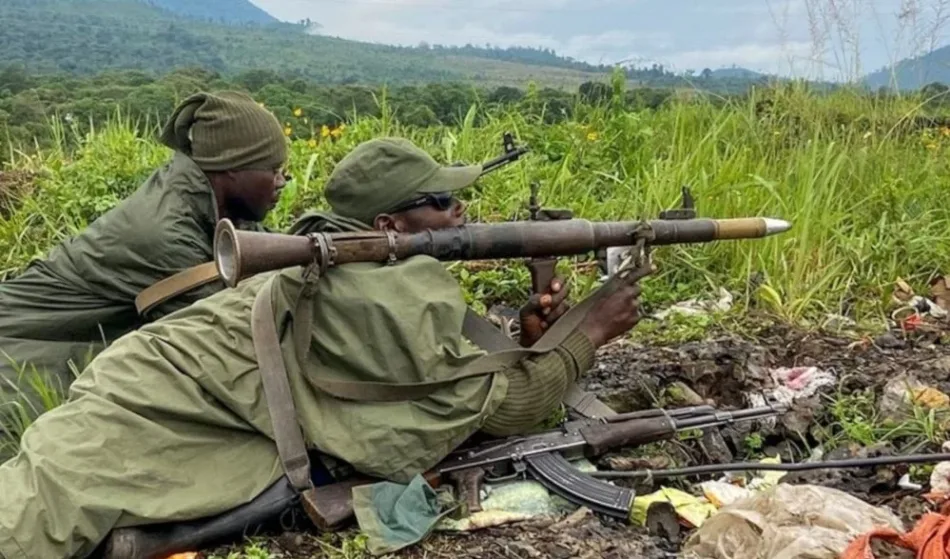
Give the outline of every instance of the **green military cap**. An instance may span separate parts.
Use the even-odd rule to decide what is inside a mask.
[[[456,191],[471,185],[478,179],[482,171],[482,165],[458,166],[442,166],[426,152],[404,138],[387,137],[370,140],[359,145],[342,159],[335,167],[325,187],[325,195],[334,213],[370,224],[377,215],[393,210],[403,203],[425,194]]]

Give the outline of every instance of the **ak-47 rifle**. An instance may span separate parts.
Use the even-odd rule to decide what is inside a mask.
[[[635,495],[632,490],[610,484],[578,471],[568,462],[580,456],[593,457],[623,446],[643,444],[671,438],[682,430],[710,428],[735,422],[769,418],[785,411],[784,406],[768,406],[735,411],[718,411],[710,405],[669,410],[653,409],[617,415],[606,419],[589,419],[563,422],[559,428],[535,434],[464,445],[446,457],[424,476],[433,487],[453,483],[471,513],[479,511],[479,485],[482,481],[495,482],[529,476],[564,498],[602,513],[626,519]],[[305,508],[308,516],[321,530],[336,530],[353,518],[352,488],[381,480],[360,476],[307,490],[311,497],[302,500],[285,475],[250,502],[213,517],[189,521],[120,528],[110,533],[102,559],[160,559],[176,553],[198,550],[229,541],[272,520],[297,502]],[[632,472],[595,472],[601,474]]]
[[[482,169],[481,177],[519,159],[524,154],[531,150],[528,146],[516,146],[512,134],[508,132],[503,133],[502,146],[503,154],[482,164]]]
[[[424,475],[430,486],[437,487],[449,482],[456,487],[458,496],[470,512],[478,512],[481,481],[496,482],[530,476],[554,493],[576,504],[603,514],[624,519],[628,518],[635,494],[633,490],[601,481],[576,469],[570,462],[575,458],[600,456],[612,449],[640,445],[672,438],[682,430],[705,429],[738,422],[771,418],[787,410],[780,404],[734,411],[719,411],[709,405],[671,410],[653,409],[622,414],[602,419],[586,419],[566,421],[559,428],[537,434],[493,440],[470,447],[457,449]],[[309,516],[321,529],[332,530],[343,525],[353,514],[351,491],[354,487],[378,481],[366,476],[314,488],[313,498],[304,501]]]

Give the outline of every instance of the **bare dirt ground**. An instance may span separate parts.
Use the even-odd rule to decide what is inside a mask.
[[[863,338],[799,332],[785,327],[769,327],[752,336],[718,332],[701,341],[661,345],[624,342],[601,348],[595,367],[582,382],[583,387],[598,394],[620,412],[664,405],[671,407],[709,402],[726,409],[750,406],[749,395],[774,389],[768,371],[781,367],[813,366],[835,373],[836,384],[822,388],[817,395],[795,403],[795,411],[764,432],[760,426],[722,430],[721,437],[705,438],[695,445],[675,444],[662,455],[648,458],[654,467],[755,459],[743,442],[753,427],[763,437],[759,452],[781,453],[783,461],[803,459],[802,445],[788,434],[797,432],[813,438],[841,417],[833,415],[832,402],[842,394],[871,394],[880,397],[886,384],[900,374],[911,373],[922,383],[950,395],[950,324],[909,332],[898,332]],[[463,534],[438,534],[394,556],[414,559],[437,558],[643,557],[648,559],[674,557],[687,532],[675,523],[660,523],[665,529],[630,526],[590,514],[520,523]],[[870,503],[890,507],[910,527],[929,508],[918,491],[899,488],[898,479],[910,470],[906,465],[836,471],[788,473],[784,482],[824,485],[844,490]],[[305,532],[289,533],[264,541],[272,557],[295,559],[315,557],[360,557],[363,553],[345,548],[355,532],[317,536]],[[911,452],[898,441],[864,447],[852,443],[839,445],[826,458],[859,457]],[[685,488],[700,477],[633,484],[640,494],[655,491],[661,484]],[[910,450],[919,453],[939,451],[939,445],[924,443]],[[245,545],[215,549],[214,554],[222,558]],[[894,549],[887,557],[913,557]],[[608,454],[599,465],[616,464]]]

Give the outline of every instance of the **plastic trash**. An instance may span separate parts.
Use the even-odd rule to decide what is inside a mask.
[[[836,381],[834,373],[814,367],[794,367],[792,368],[777,368],[770,371],[771,376],[777,387],[772,394],[773,398],[780,403],[787,404],[802,398],[808,398],[816,394],[823,387],[834,385]]]
[[[481,511],[472,513],[462,519],[454,519],[449,516],[442,518],[435,527],[435,531],[473,531],[514,522],[547,517],[555,517],[576,511],[579,507],[559,496],[550,492],[539,482],[530,479],[483,484],[483,493],[480,497]],[[571,464],[583,473],[593,471],[597,468],[586,459],[578,459]]]
[[[631,522],[643,526],[646,522],[649,506],[657,502],[668,502],[673,506],[678,517],[687,523],[691,527],[701,526],[706,520],[717,512],[717,507],[705,500],[680,490],[666,487],[661,487],[657,492],[636,497],[631,508],[630,515]]]
[[[690,557],[706,559],[837,559],[853,540],[863,534],[880,527],[903,529],[900,520],[888,510],[870,505],[842,491],[821,486],[780,484],[722,508],[687,539],[683,551]]]
[[[939,513],[926,513],[917,523],[911,533],[905,533],[898,529],[880,527],[872,530],[855,539],[847,548],[841,556],[842,559],[876,559],[872,549],[872,540],[879,539],[896,545],[914,552],[915,557],[922,559],[950,559],[950,518],[948,509],[946,505]]]

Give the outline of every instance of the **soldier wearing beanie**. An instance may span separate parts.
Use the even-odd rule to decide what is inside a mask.
[[[45,259],[34,261],[21,275],[0,284],[0,408],[33,416],[42,413],[38,395],[31,390],[33,373],[63,391],[91,358],[112,341],[143,324],[183,308],[224,288],[213,268],[213,231],[218,220],[226,217],[246,228],[256,228],[276,203],[285,182],[283,170],[288,154],[287,142],[277,119],[248,96],[238,92],[199,93],[182,101],[161,132],[160,141],[174,150],[173,156],[125,200],[90,224],[84,231],[53,248]]]

